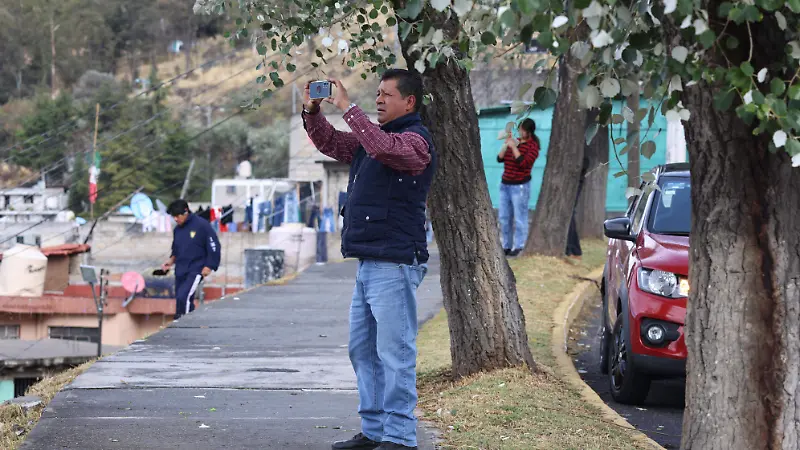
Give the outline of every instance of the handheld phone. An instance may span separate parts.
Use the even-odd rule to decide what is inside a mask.
[[[331,97],[333,94],[333,84],[328,81],[315,81],[310,83],[309,90],[311,99],[322,99]]]

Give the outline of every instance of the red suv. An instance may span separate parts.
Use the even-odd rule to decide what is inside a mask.
[[[688,280],[689,236],[691,217],[690,177],[688,164],[667,164],[655,168],[640,188],[625,216],[608,220],[604,224],[605,235],[609,238],[606,263],[602,282],[603,324],[600,351],[601,371],[608,375],[612,397],[618,403],[641,404],[647,396],[651,380],[655,378],[685,377],[685,364],[687,352],[684,337],[684,323],[689,289]]]

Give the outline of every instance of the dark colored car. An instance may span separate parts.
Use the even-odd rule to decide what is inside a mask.
[[[684,339],[684,328],[688,291],[689,234],[691,225],[691,202],[689,164],[669,164],[657,167],[651,172],[656,180],[643,184],[625,216],[608,220],[604,224],[605,234],[609,239],[606,263],[602,282],[603,322],[604,326],[601,341],[601,371],[608,375],[612,397],[619,403],[641,404],[647,396],[652,378],[685,377],[686,346]]]

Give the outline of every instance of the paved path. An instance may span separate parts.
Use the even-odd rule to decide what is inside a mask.
[[[589,300],[580,317],[587,325],[582,331],[579,348],[584,350],[578,355],[573,357],[577,369],[584,381],[613,409],[636,427],[667,449],[678,449],[680,445],[684,400],[685,382],[677,379],[653,381],[645,404],[640,407],[615,403],[610,395],[608,376],[599,372],[599,355],[602,306],[599,293],[596,300]]]
[[[332,441],[349,437],[359,430],[355,378],[347,355],[348,311],[357,263],[350,261],[311,267],[291,283],[260,288],[208,304],[156,334],[98,362],[55,397],[24,444],[22,449],[205,449],[234,448],[329,449]],[[428,320],[441,309],[438,255],[433,256],[427,276],[419,290],[419,321]],[[430,438],[420,429],[420,449],[433,449]]]

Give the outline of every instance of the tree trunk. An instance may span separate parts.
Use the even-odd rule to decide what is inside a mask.
[[[426,71],[423,76],[426,92],[433,93],[433,102],[423,109],[423,117],[432,134],[438,157],[438,166],[429,200],[432,219],[441,255],[441,285],[449,324],[453,375],[460,378],[480,371],[527,364],[534,371],[535,364],[529,348],[524,315],[518,300],[514,276],[501,249],[497,223],[491,204],[481,155],[479,130],[468,73],[451,60]],[[428,6],[423,14],[434,19],[434,26],[443,29],[446,39],[457,37],[459,25],[455,16],[445,21],[445,17]],[[412,33],[401,45],[408,67],[413,68],[419,53],[407,53],[416,36]]]
[[[603,238],[603,223],[606,217],[606,205],[609,155],[609,135],[607,127],[600,127],[597,133],[591,142],[585,146],[585,155],[588,159],[588,172],[585,176],[583,187],[578,200],[578,207],[576,213],[576,221],[579,234],[581,239],[594,238],[599,239]],[[599,111],[595,109],[586,113],[587,126],[595,121]]]
[[[627,141],[628,145],[627,160],[627,174],[628,186],[635,189],[639,187],[641,183],[641,164],[640,137],[641,125],[637,120],[632,123],[627,123]],[[628,97],[627,106],[635,114],[640,107],[640,96],[638,90]],[[629,206],[634,197],[628,198]]]
[[[577,89],[577,78],[583,70],[578,60],[573,57],[571,52],[566,52],[559,64],[559,93],[555,108],[549,148],[541,189],[534,214],[532,226],[525,249],[525,253],[535,253],[553,256],[563,256],[565,251],[568,231],[576,196],[582,164],[585,142],[584,136],[585,114],[579,107],[579,99]]]
[[[784,148],[773,153],[768,150],[770,135],[753,136],[751,128],[738,118],[732,108],[723,113],[712,107],[715,88],[702,82],[685,89],[681,100],[691,113],[691,120],[684,124],[692,172],[692,216],[690,274],[691,291],[685,325],[687,349],[687,397],[681,445],[682,449],[725,450],[797,449],[800,444],[800,278],[800,171],[792,166]],[[783,57],[786,39],[773,19],[765,18],[764,23],[752,24],[753,66],[762,67]],[[726,54],[734,66],[748,58],[749,44],[742,44],[738,50]],[[729,26],[727,31],[746,43],[749,37],[746,27]],[[666,21],[664,27],[672,37],[680,32],[677,24]],[[715,12],[719,6],[717,2],[703,2],[702,8]],[[713,63],[727,63],[722,56],[710,54]],[[718,33],[723,25],[714,23]]]

